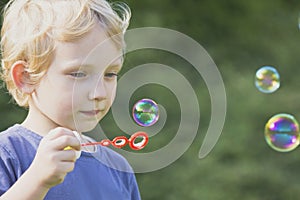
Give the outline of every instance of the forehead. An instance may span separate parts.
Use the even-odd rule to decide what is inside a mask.
[[[55,53],[53,63],[57,63],[57,62],[69,65],[75,64],[90,65],[95,65],[99,66],[99,64],[105,66],[112,65],[120,65],[122,62],[122,49],[117,48],[117,46],[114,42],[112,38],[108,37],[106,33],[100,25],[95,25],[90,31],[81,38],[75,41],[69,42],[56,42]]]

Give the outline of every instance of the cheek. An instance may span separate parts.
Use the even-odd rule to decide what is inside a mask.
[[[72,101],[68,99],[67,101],[65,98],[61,98],[61,99],[55,102],[56,109],[55,107],[55,109],[50,107],[49,106],[50,112],[55,112],[55,115],[60,119],[64,119],[69,118],[73,116],[73,111],[74,109],[72,105]],[[53,109],[52,111],[50,110]]]
[[[110,96],[111,104],[112,104],[116,96],[117,84],[113,84],[115,85],[112,85],[109,91],[110,91]]]
[[[72,106],[72,103],[75,108],[78,104],[81,104],[87,100],[89,95],[88,94],[89,88],[90,86],[86,84],[76,84],[75,86],[70,93],[71,93],[69,98]]]
[[[62,99],[59,103],[59,106],[61,110],[61,112],[65,112],[66,111],[71,112],[73,108],[73,104],[71,99],[69,100]]]
[[[60,91],[59,90],[55,93],[55,97],[54,95],[49,96],[49,100],[53,101],[54,104],[58,107],[58,111],[62,113],[63,115],[68,113],[72,112],[73,106],[74,105],[76,105],[76,97],[73,95],[72,90],[66,91]],[[64,113],[65,112],[67,113]]]

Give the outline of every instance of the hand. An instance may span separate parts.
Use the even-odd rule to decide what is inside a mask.
[[[34,175],[33,180],[36,179],[40,185],[46,188],[50,188],[58,184],[62,183],[67,173],[72,171],[74,169],[76,158],[76,150],[80,151],[80,141],[76,138],[71,130],[62,127],[58,127],[50,131],[41,141],[39,146],[35,157],[29,169],[27,170],[32,170]],[[68,150],[63,150],[67,147],[72,147]]]

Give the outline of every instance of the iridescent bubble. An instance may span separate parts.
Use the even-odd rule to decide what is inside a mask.
[[[258,90],[264,93],[271,93],[277,90],[280,86],[280,78],[279,74],[275,68],[270,66],[265,66],[257,70],[255,78],[255,84]]]
[[[299,12],[298,21],[298,27],[300,31],[300,14]]]
[[[159,110],[158,106],[153,100],[149,99],[141,99],[133,106],[132,115],[133,113],[133,118],[137,124],[138,124],[141,126],[147,127],[152,125],[156,123],[159,117]]]
[[[299,125],[297,121],[292,115],[288,114],[281,113],[276,115],[269,119],[265,126],[265,137],[266,141],[270,147],[277,151],[282,152],[286,152],[294,150],[299,144],[300,137],[299,136]]]

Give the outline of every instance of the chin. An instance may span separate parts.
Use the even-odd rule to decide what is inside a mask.
[[[95,122],[93,123],[88,123],[82,124],[75,126],[75,130],[78,132],[82,133],[83,132],[88,132],[92,130],[97,126],[98,122],[97,123]]]

